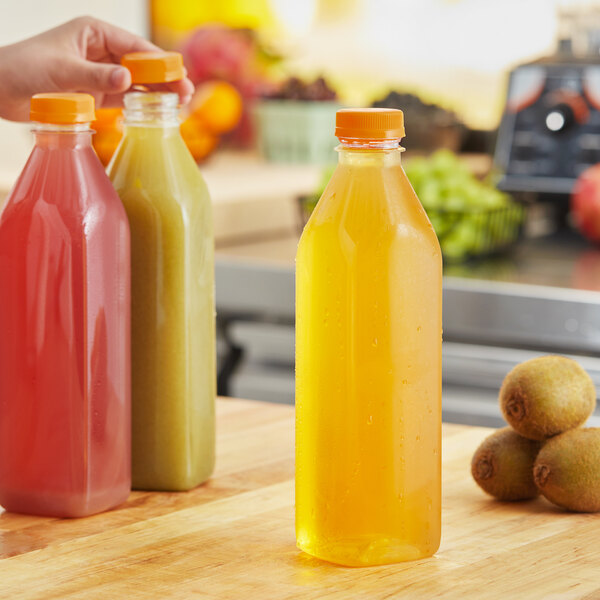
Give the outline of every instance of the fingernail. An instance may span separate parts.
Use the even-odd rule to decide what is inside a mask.
[[[184,105],[188,104],[191,100],[192,96],[189,94],[185,95],[181,98],[181,104]]]
[[[112,87],[120,90],[124,88],[128,87],[129,79],[129,71],[125,67],[117,66],[112,72],[110,78],[110,82]]]

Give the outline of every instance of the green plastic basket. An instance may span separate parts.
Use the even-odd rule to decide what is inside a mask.
[[[337,160],[334,148],[339,144],[334,135],[336,111],[342,107],[338,102],[328,101],[262,100],[255,106],[254,113],[257,129],[259,146],[262,153],[269,161],[292,163],[327,164]]]
[[[518,203],[513,202],[502,207],[473,211],[458,211],[429,209],[427,213],[438,237],[444,258],[445,263],[456,263],[472,258],[485,257],[499,254],[509,250],[520,238],[526,214],[526,207]]]

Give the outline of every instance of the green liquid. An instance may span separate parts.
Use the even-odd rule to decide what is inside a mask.
[[[215,440],[215,360],[214,249],[211,204],[206,186],[176,127],[151,126],[127,126],[125,135],[109,167],[109,175],[125,207],[131,227],[132,307],[132,478],[133,488],[159,490],[188,490],[205,481],[213,472]]]

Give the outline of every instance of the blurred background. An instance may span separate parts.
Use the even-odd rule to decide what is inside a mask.
[[[8,44],[82,14],[91,14],[148,37],[164,48],[181,51],[197,92],[182,114],[182,134],[209,185],[214,203],[217,255],[217,302],[219,341],[219,393],[292,404],[294,396],[294,257],[298,237],[335,165],[334,111],[343,106],[378,106],[404,109],[407,130],[405,168],[436,230],[444,253],[444,419],[457,422],[492,425],[501,423],[495,395],[505,373],[518,362],[547,351],[576,356],[600,386],[600,250],[600,60],[600,1],[552,0],[223,0],[217,3],[200,0],[57,0],[41,4],[34,0],[21,0],[0,24],[0,44]],[[25,162],[31,143],[28,125],[0,122],[0,187],[6,193]],[[121,136],[120,110],[98,111],[94,147],[106,165]]]

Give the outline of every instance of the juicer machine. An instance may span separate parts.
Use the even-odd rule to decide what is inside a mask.
[[[600,161],[600,58],[580,58],[570,55],[558,55],[516,67],[510,75],[506,105],[499,129],[495,152],[495,164],[504,175],[498,187],[510,193],[529,192],[568,198],[576,179],[581,172]]]

